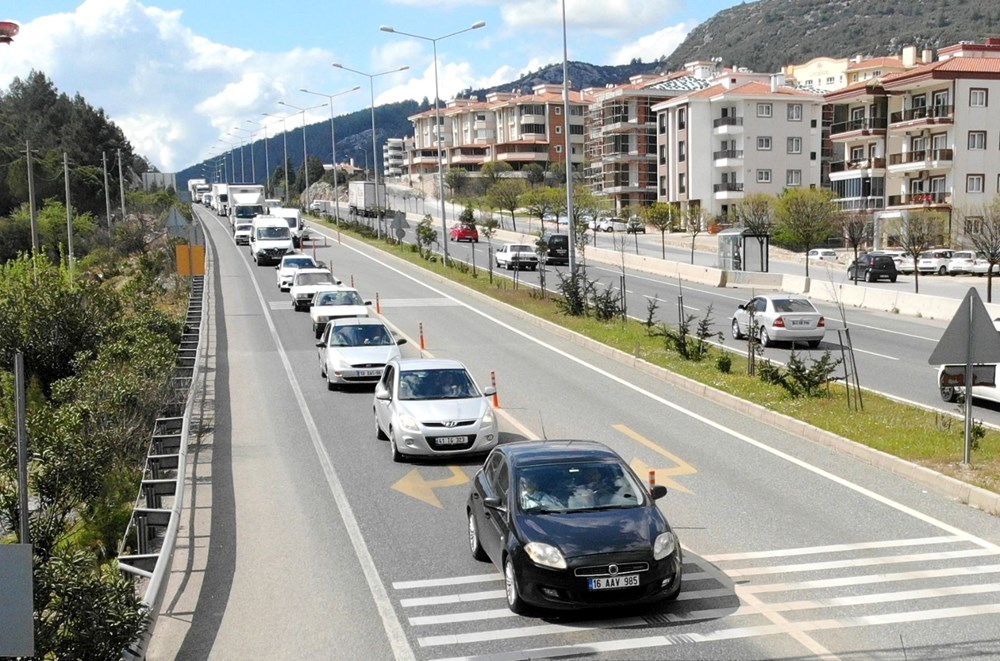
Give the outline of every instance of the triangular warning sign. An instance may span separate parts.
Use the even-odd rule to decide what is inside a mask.
[[[978,293],[973,287],[968,292],[931,355],[928,362],[932,365],[951,364],[961,364],[1000,363],[1000,333],[996,329]]]

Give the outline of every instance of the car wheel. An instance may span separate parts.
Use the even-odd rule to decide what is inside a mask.
[[[328,391],[335,391],[339,389],[339,385],[334,382],[331,377],[328,371],[326,377]]]
[[[958,401],[958,391],[955,387],[947,386],[945,387],[941,387],[939,391],[940,396],[943,401],[951,403]]]
[[[373,414],[375,430],[377,440],[387,440],[388,438],[386,434],[382,430],[378,423],[377,417],[373,408]]]
[[[865,271],[864,280],[866,282],[871,282],[875,281],[875,277],[871,270],[867,270]]]
[[[759,330],[759,340],[760,344],[764,347],[769,347],[772,343],[768,333],[762,325]]]
[[[392,428],[389,429],[388,436],[389,443],[391,450],[391,457],[393,462],[398,463],[403,463],[406,461],[406,457],[399,450],[395,441]]]
[[[526,610],[526,606],[518,591],[515,570],[511,559],[509,556],[505,559],[504,566],[504,577],[506,597],[509,609],[516,614],[523,614]]]
[[[890,276],[890,281],[891,283],[895,283],[897,279],[898,278],[894,275],[892,276]]]
[[[483,548],[480,542],[474,515],[471,510],[468,513],[468,529],[470,550],[474,559],[481,561],[487,561],[488,557]]]
[[[732,331],[732,335],[733,339],[740,340],[744,338],[743,334],[740,330],[738,321],[733,318],[731,327]]]
[[[938,275],[942,275],[942,276],[947,274],[947,267],[943,265],[939,267],[938,271]]]

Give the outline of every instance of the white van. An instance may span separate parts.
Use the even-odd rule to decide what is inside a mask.
[[[293,249],[291,232],[285,219],[276,216],[266,215],[258,215],[253,219],[251,232],[249,240],[249,247],[252,258],[259,265],[279,262],[283,255]]]
[[[293,243],[295,247],[300,247],[304,227],[300,209],[294,208],[276,207],[278,208],[270,208],[269,215],[284,218],[292,234]]]

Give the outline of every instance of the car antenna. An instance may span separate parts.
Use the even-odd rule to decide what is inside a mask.
[[[544,421],[544,419],[541,410],[539,410],[539,415],[540,423],[542,431],[542,439],[547,441],[547,435],[545,430]]]

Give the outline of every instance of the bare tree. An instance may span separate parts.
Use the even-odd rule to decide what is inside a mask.
[[[977,210],[973,214],[965,215],[965,233],[977,252],[977,258],[980,256],[988,262],[987,273],[987,302],[992,302],[992,281],[995,267],[1000,263],[1000,194],[998,194],[990,205]]]
[[[644,221],[658,230],[661,234],[661,257],[665,260],[665,233],[673,229],[674,219],[678,214],[675,206],[670,203],[656,202],[643,209]]]
[[[860,248],[871,240],[874,224],[874,218],[872,214],[863,212],[842,213],[839,219],[839,225],[845,239],[853,252],[853,262],[857,261]],[[851,277],[857,283],[856,271]]]
[[[732,207],[730,213],[735,225],[740,225],[751,232],[757,239],[759,250],[759,263],[763,265],[769,264],[764,254],[766,241],[774,226],[774,197],[763,193],[754,193],[747,196]]]
[[[914,264],[914,273],[915,293],[919,293],[919,272],[916,267],[919,254],[932,246],[939,238],[946,223],[946,218],[941,212],[926,210],[920,210],[906,214],[899,222],[900,245],[910,256]]]
[[[688,205],[683,212],[683,220],[685,228],[691,236],[691,242],[690,263],[694,265],[694,256],[697,236],[704,228],[711,215],[700,206]]]
[[[775,205],[775,219],[777,227],[785,238],[804,249],[807,255],[805,276],[809,278],[809,266],[808,251],[836,232],[836,218],[838,211],[832,201],[834,193],[825,189],[809,189],[791,188],[786,190],[777,199]]]

